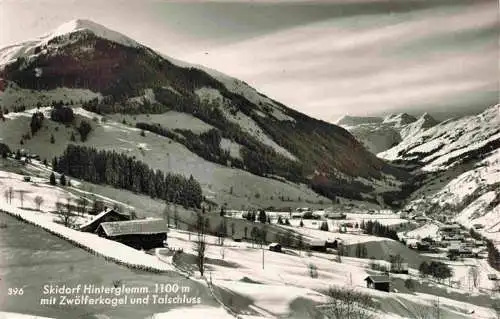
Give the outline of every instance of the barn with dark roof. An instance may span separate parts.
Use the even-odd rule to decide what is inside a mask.
[[[101,223],[95,232],[101,237],[120,242],[136,249],[141,249],[148,250],[153,248],[162,247],[167,238],[168,228],[166,222],[162,219],[139,219],[139,220],[108,222]]]
[[[367,287],[382,291],[390,292],[390,280],[389,276],[383,275],[373,275],[366,277],[365,280],[367,283]]]
[[[125,221],[130,220],[129,216],[122,214],[112,209],[106,209],[97,215],[91,220],[84,224],[80,226],[80,231],[89,232],[94,233],[97,229],[101,223],[108,222]]]

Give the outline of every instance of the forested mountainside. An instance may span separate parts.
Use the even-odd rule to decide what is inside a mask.
[[[0,51],[1,63],[0,77],[10,84],[10,89],[4,91],[5,96],[20,90],[35,92],[52,92],[62,88],[92,92],[87,97],[74,100],[67,97],[74,106],[81,106],[87,111],[101,115],[121,115],[164,114],[170,112],[184,113],[197,118],[211,127],[210,132],[201,135],[189,129],[172,128],[150,120],[123,122],[162,136],[168,136],[206,160],[232,168],[241,169],[263,177],[282,179],[296,183],[306,183],[320,194],[332,198],[342,196],[359,199],[366,197],[374,200],[387,190],[398,191],[401,180],[405,180],[407,176],[404,171],[392,167],[369,152],[345,129],[307,116],[291,109],[259,93],[244,83],[236,89],[223,81],[199,68],[183,66],[128,38],[90,21],[76,20],[62,27],[40,40],[9,47]],[[17,98],[15,106],[30,107],[28,99]],[[229,152],[223,143],[232,145],[237,151]]]

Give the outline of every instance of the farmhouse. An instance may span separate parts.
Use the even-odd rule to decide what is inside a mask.
[[[162,247],[167,238],[168,227],[163,219],[142,219],[140,220],[110,222],[105,222],[100,224],[96,231],[99,236],[112,240],[120,242],[136,249],[142,249],[146,250],[158,247]]]
[[[364,278],[367,283],[367,287],[382,291],[390,292],[390,280],[388,276],[381,275],[373,276],[374,275]]]
[[[129,216],[120,213],[112,209],[106,209],[93,218],[93,219],[86,223],[80,226],[80,231],[89,232],[95,233],[100,224],[105,222],[109,222],[126,221],[130,219]]]

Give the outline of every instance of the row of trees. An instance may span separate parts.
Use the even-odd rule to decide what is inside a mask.
[[[487,245],[488,257],[488,262],[490,266],[499,271],[500,271],[500,253],[493,242],[480,234],[472,228],[471,227],[470,232],[471,237],[477,240],[482,240],[486,241]]]
[[[360,226],[364,231],[367,234],[374,235],[376,236],[389,238],[395,240],[399,240],[399,238],[396,231],[392,229],[388,226],[383,225],[376,221],[369,220],[366,222],[363,220]]]
[[[58,104],[58,105],[53,107],[51,111],[51,120],[65,124],[68,124],[73,122],[75,118],[75,116],[72,108],[64,106]]]
[[[4,191],[4,197],[6,202],[10,205],[12,204],[12,201],[15,197],[15,193],[18,193],[19,200],[21,204],[21,208],[24,208],[25,194],[29,192],[25,190],[16,190],[12,187],[10,187]],[[34,202],[37,208],[37,210],[40,210],[40,206],[43,204],[44,200],[41,196],[38,195],[33,198],[33,202]]]
[[[432,276],[434,278],[439,281],[450,278],[454,275],[453,274],[452,269],[446,264],[442,262],[434,261],[429,262],[423,261],[419,267],[419,271],[422,277]]]
[[[264,210],[261,210],[257,212],[253,211],[250,211],[243,215],[243,217],[249,221],[254,222],[258,221],[263,224],[267,223],[270,224],[271,222],[270,218],[266,213]]]
[[[67,180],[65,175],[64,173],[60,175],[60,177],[59,182],[61,186],[71,186],[71,183],[69,179]],[[57,185],[57,181],[54,172],[52,172],[49,178],[49,183],[52,185]]]
[[[41,129],[43,122],[44,118],[44,114],[41,112],[35,112],[32,116],[30,124],[31,134],[33,136]]]
[[[58,158],[54,158],[53,163],[54,170],[61,173],[85,180],[92,183],[110,185],[116,188],[126,189],[137,193],[146,194],[153,198],[163,199],[187,207],[195,207],[200,208],[203,198],[201,186],[191,175],[188,179],[178,174],[165,174],[159,170],[154,170],[150,168],[144,163],[133,158],[113,151],[98,151],[93,148],[75,145],[69,145],[64,153]]]

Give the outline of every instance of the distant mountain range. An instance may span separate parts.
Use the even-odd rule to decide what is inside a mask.
[[[339,119],[335,124],[345,128],[350,132],[370,151],[375,154],[382,152],[396,145],[409,136],[413,135],[439,123],[427,113],[418,118],[406,113],[399,113],[397,114],[391,114],[385,117],[361,117],[345,116]]]

